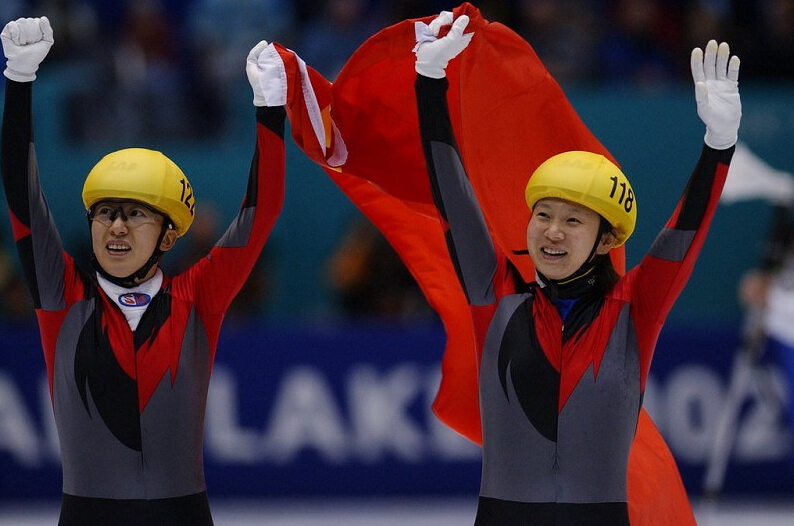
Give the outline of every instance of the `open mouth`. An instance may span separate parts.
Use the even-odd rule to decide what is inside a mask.
[[[545,247],[540,250],[544,256],[555,258],[559,258],[566,255],[567,253],[566,251],[559,249]]]
[[[128,253],[131,249],[127,244],[113,243],[109,243],[105,246],[109,253],[118,255]]]

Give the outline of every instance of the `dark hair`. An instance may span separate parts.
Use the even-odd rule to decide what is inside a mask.
[[[599,294],[606,294],[616,284],[620,277],[614,267],[611,257],[607,254],[595,256],[596,264],[594,270],[597,280],[597,289]],[[614,227],[601,215],[599,230],[597,240],[600,240],[603,235],[611,232],[614,234]]]

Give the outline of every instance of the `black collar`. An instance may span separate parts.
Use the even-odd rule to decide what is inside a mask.
[[[538,271],[536,272],[543,291],[551,300],[555,302],[559,299],[571,299],[580,298],[589,294],[596,290],[596,286],[598,282],[596,268],[599,262],[599,257],[583,265],[580,269],[570,276],[559,280],[550,279],[546,277]]]

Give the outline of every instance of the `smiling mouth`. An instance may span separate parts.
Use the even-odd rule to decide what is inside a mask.
[[[109,252],[113,254],[123,254],[128,252],[132,249],[129,246],[121,244],[111,243],[105,246]]]
[[[541,251],[543,255],[558,258],[556,257],[561,257],[567,254],[567,252],[563,250],[558,249],[546,248],[542,248]]]

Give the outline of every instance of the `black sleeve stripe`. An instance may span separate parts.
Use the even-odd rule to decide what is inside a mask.
[[[28,167],[30,147],[33,140],[32,123],[32,82],[22,83],[7,80],[5,98],[2,128],[2,145],[0,166],[9,209],[16,219],[26,226],[30,228],[30,213],[28,197]]]
[[[282,106],[278,106],[276,107],[256,107],[256,119],[258,123],[262,124],[278,136],[284,140],[285,130],[286,109]]]
[[[719,164],[728,165],[736,147],[725,150],[716,150],[704,145],[702,154],[692,174],[685,190],[680,211],[674,228],[678,230],[697,230],[700,225],[708,207],[715,175]]]

